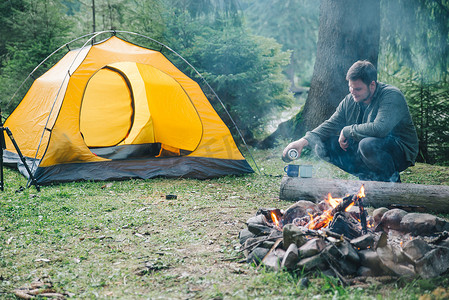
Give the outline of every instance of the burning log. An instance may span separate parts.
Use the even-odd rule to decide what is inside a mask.
[[[340,234],[350,239],[353,239],[358,237],[362,235],[362,233],[360,223],[357,223],[353,218],[349,217],[347,217],[347,213],[342,212],[344,213],[337,213],[329,226],[329,230],[337,234]]]
[[[308,227],[317,230],[322,228],[328,225],[329,223],[337,213],[346,211],[349,207],[353,205],[355,200],[353,195],[351,195],[343,198],[341,202],[334,208],[329,211],[327,211],[323,214],[322,214],[317,218],[312,219],[311,222]],[[330,194],[329,197],[331,197]]]
[[[361,226],[362,226],[362,234],[366,234],[368,232],[367,229],[367,221],[366,216],[367,218],[367,213],[364,207],[363,201],[361,198],[359,201],[359,206],[360,214],[359,214]]]
[[[365,212],[363,206],[363,199],[365,196],[364,189],[365,191],[363,184],[359,191],[356,195],[349,195],[343,198],[332,198],[330,192],[326,201],[332,208],[325,210],[322,214],[315,218],[310,214],[311,220],[307,227],[311,229],[318,230],[328,225],[333,220],[336,215],[349,211],[350,208],[356,204],[358,204],[360,212],[359,214],[360,222],[364,222],[361,224],[362,232],[366,233],[367,229],[367,225]],[[347,232],[351,231],[349,227]],[[358,230],[354,230],[354,232],[358,232]],[[354,236],[358,236],[357,234]],[[345,221],[342,222],[346,223]]]
[[[424,185],[416,184],[367,181],[356,181],[333,179],[311,178],[290,177],[284,176],[281,182],[280,191],[280,199],[292,201],[305,200],[316,202],[325,198],[328,193],[336,195],[344,195],[349,191],[357,191],[362,183],[367,191],[369,191],[369,197],[363,201],[365,205],[376,207],[403,206],[409,207],[409,206],[439,213],[449,213],[449,186]]]

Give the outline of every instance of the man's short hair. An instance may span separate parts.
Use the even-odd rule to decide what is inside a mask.
[[[354,81],[359,79],[367,85],[371,84],[372,81],[377,82],[377,71],[373,64],[370,62],[366,60],[360,60],[356,62],[349,68],[349,69],[346,76],[346,80],[350,80]]]

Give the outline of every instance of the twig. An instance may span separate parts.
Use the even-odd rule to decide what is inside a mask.
[[[359,283],[365,283],[370,281],[377,281],[380,283],[387,283],[392,281],[397,280],[398,277],[391,276],[387,275],[383,276],[360,276],[349,279],[348,278],[348,283],[351,285]]]
[[[348,241],[352,240],[347,237],[341,234],[338,234],[331,231],[327,229],[323,229],[323,232],[327,235],[325,236],[331,237],[342,240],[343,239],[347,240]]]
[[[432,240],[429,241],[429,243],[434,244],[436,244],[444,239],[445,239],[449,236],[449,232],[445,231],[441,233],[436,237]]]

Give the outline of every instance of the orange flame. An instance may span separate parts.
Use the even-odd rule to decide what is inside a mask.
[[[328,225],[333,218],[334,217],[330,215],[331,210],[333,209],[329,209],[325,211],[321,214],[321,215],[314,219],[312,215],[309,212],[310,220],[308,227],[310,229],[315,229],[317,230],[324,227],[328,226]],[[333,198],[329,192],[327,199],[324,200],[333,208],[337,207],[339,203],[340,203],[344,200],[340,198]]]
[[[357,198],[364,198],[365,196],[365,192],[364,185],[362,185],[358,194],[357,193]]]
[[[313,229],[317,230],[327,226],[333,218],[334,217],[330,215],[330,210],[327,210],[321,215],[316,218],[315,219],[311,217],[311,220],[308,227],[309,229]]]
[[[333,216],[331,215],[332,209],[336,208],[343,200],[342,198],[333,198],[329,192],[327,199],[324,200],[333,208],[325,211],[319,216],[315,218],[310,214],[309,213],[310,219],[310,221],[308,227],[309,229],[313,229],[317,230],[324,227],[328,226],[329,223],[333,220]],[[365,197],[365,190],[363,185],[362,185],[356,197],[359,199]],[[351,202],[345,210],[347,213],[351,208],[353,205],[354,207],[355,202]]]
[[[279,221],[276,214],[272,211],[271,213],[271,217],[274,223],[278,228],[279,226]]]
[[[312,222],[313,224],[314,219],[312,214],[308,212],[307,212],[310,217],[310,222]],[[310,226],[309,227],[310,229]]]
[[[348,205],[348,206],[345,210],[345,212],[347,212],[351,209],[352,205],[353,207],[355,203],[353,201],[352,203]]]
[[[331,194],[329,192],[328,197],[329,198],[325,200],[334,208],[338,206],[338,204],[342,202],[344,200],[341,198],[332,198]]]

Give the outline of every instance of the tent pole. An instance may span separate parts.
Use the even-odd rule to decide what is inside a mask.
[[[8,127],[4,127],[2,118],[1,107],[0,109],[0,142],[1,146],[0,169],[0,180],[1,178],[0,189],[2,191],[4,191],[4,181],[3,162],[4,164],[3,158],[3,154],[6,147],[5,135],[3,134],[6,132],[14,146],[29,175],[32,184],[34,184],[38,192],[39,190],[40,192],[40,188],[29,167],[26,162],[26,161],[21,152],[13,136],[11,131]]]
[[[7,127],[3,127],[2,125],[2,135],[4,135],[3,132],[6,132],[14,146],[21,160],[24,165],[27,172],[29,176],[29,178],[32,184],[35,185],[36,189],[39,193],[40,190],[40,187],[32,173],[32,172],[26,162],[26,160],[22,154],[20,150],[18,145],[15,140],[10,129]]]

